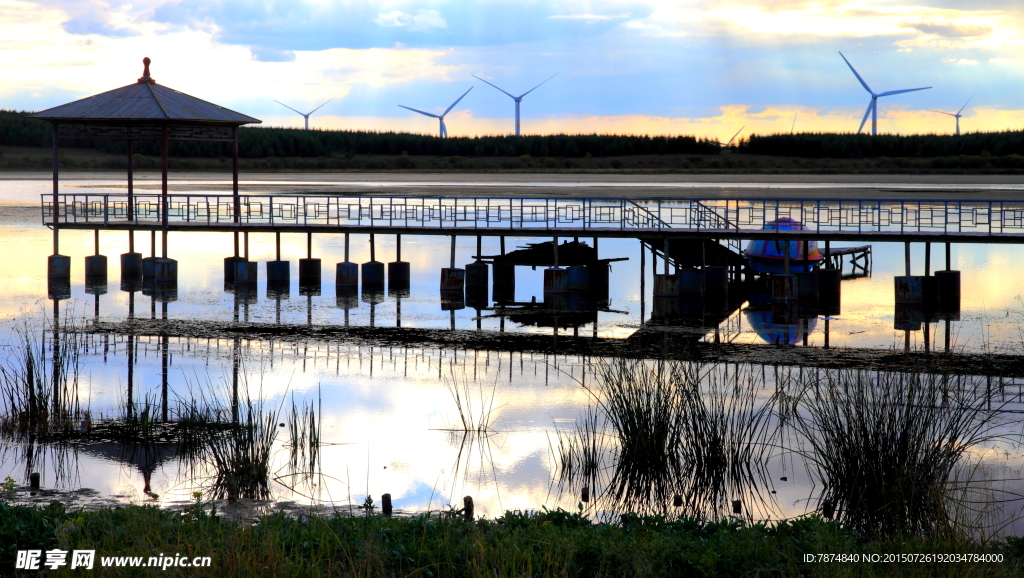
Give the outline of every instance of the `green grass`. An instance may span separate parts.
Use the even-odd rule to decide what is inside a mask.
[[[625,516],[620,524],[594,523],[579,515],[562,511],[510,512],[495,520],[462,521],[458,516],[437,515],[390,519],[379,517],[289,517],[279,514],[263,517],[255,524],[237,523],[195,508],[183,513],[137,506],[86,512],[66,512],[60,504],[39,508],[0,504],[0,574],[12,574],[17,549],[95,549],[99,556],[155,556],[161,554],[212,557],[212,568],[139,571],[117,567],[93,571],[100,576],[291,576],[476,576],[489,578],[511,576],[964,576],[1020,576],[1024,551],[1019,540],[984,544],[933,540],[865,542],[857,533],[816,517],[766,524],[730,520],[708,523],[690,520],[667,521],[659,517]],[[1003,563],[907,563],[804,563],[804,554],[827,553],[918,553],[1003,553]],[[54,575],[80,575],[66,566]]]

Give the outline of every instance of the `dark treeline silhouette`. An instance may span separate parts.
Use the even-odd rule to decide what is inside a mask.
[[[1005,131],[1001,132],[978,132],[955,135],[924,134],[918,135],[876,135],[845,133],[807,133],[762,135],[754,134],[740,143],[739,151],[754,154],[820,158],[928,157],[947,157],[963,155],[988,156],[1024,155],[1024,131]]]
[[[291,157],[333,157],[345,155],[416,155],[486,157],[518,157],[524,155],[535,157],[582,157],[588,154],[595,157],[664,154],[718,154],[720,149],[716,141],[688,136],[567,135],[454,137],[448,138],[408,133],[247,127],[240,130],[239,153],[244,158]],[[36,147],[51,147],[51,129],[49,123],[27,118],[24,112],[0,111],[0,145]],[[217,157],[229,155],[228,144],[192,141],[175,141],[170,144],[170,155],[176,157]],[[126,152],[124,140],[70,141],[60,145],[95,149],[114,154]],[[134,150],[141,155],[159,156],[159,143],[155,141],[138,141]]]

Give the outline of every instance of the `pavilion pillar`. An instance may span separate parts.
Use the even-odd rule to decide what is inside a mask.
[[[177,261],[168,257],[169,198],[168,193],[169,138],[169,126],[164,126],[162,131],[161,142],[162,165],[161,176],[162,214],[162,247],[161,258],[154,260],[154,278],[156,282],[177,283]]]
[[[70,292],[70,256],[60,255],[59,248],[59,175],[58,123],[52,123],[52,183],[53,205],[52,225],[53,235],[53,253],[48,259],[47,277],[49,282],[51,295],[63,295]],[[67,285],[67,291],[61,290]]]
[[[238,174],[238,127],[232,127],[232,170],[233,222],[237,227],[240,222],[240,204]],[[233,233],[234,255],[224,259],[224,282],[230,284],[235,283],[236,270],[241,266],[248,272],[248,265],[239,265],[246,262],[245,258],[240,257],[239,252],[239,233],[236,229]]]
[[[134,229],[128,228],[129,248],[127,253],[121,254],[121,282],[136,282],[142,278],[142,257],[140,253],[136,253],[134,247]],[[135,219],[134,202],[133,165],[133,141],[130,137],[127,141],[127,153],[126,157],[128,197],[127,204],[127,220],[132,223]]]

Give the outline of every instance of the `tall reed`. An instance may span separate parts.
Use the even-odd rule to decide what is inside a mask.
[[[995,403],[995,393],[979,380],[955,376],[854,370],[819,370],[800,379],[792,423],[813,450],[808,453],[816,479],[825,486],[819,497],[819,508],[861,533],[875,537],[923,536],[964,530],[956,522],[952,500],[963,493],[950,492],[950,483],[964,483],[956,470],[970,449],[1001,437],[996,430],[1002,404]]]

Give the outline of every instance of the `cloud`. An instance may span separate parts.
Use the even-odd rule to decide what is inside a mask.
[[[438,29],[444,29],[448,27],[447,22],[442,16],[439,11],[431,9],[420,9],[414,16],[398,10],[394,10],[388,13],[380,13],[373,21],[380,26],[387,27],[402,27],[412,31],[422,31]]]
[[[987,25],[980,25],[958,24],[950,22],[940,23],[918,22],[920,23],[907,23],[905,27],[916,29],[923,33],[952,38],[979,37],[990,35],[994,32],[994,27]]]
[[[254,60],[262,62],[294,62],[296,57],[294,51],[285,51],[271,48],[257,47],[252,46],[250,49]]]
[[[1012,64],[1014,61],[1010,59],[1004,58],[992,58],[987,61],[992,64]]]
[[[630,18],[631,14],[629,13],[624,13],[612,15],[607,15],[587,13],[580,13],[578,14],[562,14],[552,15],[548,17],[549,19],[560,20],[582,20],[590,23]]]
[[[978,63],[978,60],[959,58],[952,57],[950,58],[943,58],[941,61],[945,63],[954,63],[964,65],[974,65]]]
[[[120,37],[133,36],[139,33],[127,13],[131,6],[127,4],[114,9],[107,3],[96,0],[73,5],[71,17],[61,24],[64,30],[71,34],[77,34],[86,35],[93,34],[111,37]]]

